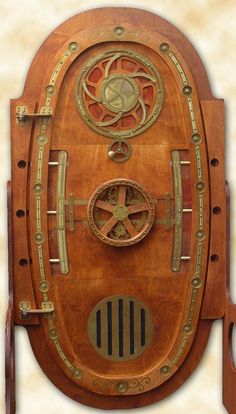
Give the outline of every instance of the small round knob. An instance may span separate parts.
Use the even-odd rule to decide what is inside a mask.
[[[115,154],[115,152],[114,151],[110,151],[109,150],[108,155],[110,158],[114,158]]]

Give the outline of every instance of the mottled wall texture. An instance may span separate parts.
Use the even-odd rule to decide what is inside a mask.
[[[86,9],[103,6],[128,6],[142,8],[152,11],[168,19],[184,32],[198,50],[207,68],[215,97],[225,98],[227,113],[227,144],[226,148],[227,176],[231,186],[232,206],[232,277],[236,278],[236,178],[235,170],[236,148],[236,80],[235,76],[236,60],[236,4],[235,0],[121,0],[115,1],[99,0],[0,0],[0,43],[1,47],[0,62],[0,124],[1,128],[0,149],[0,269],[0,322],[1,330],[0,353],[0,412],[4,414],[4,323],[7,304],[7,241],[6,218],[6,182],[10,177],[9,99],[21,96],[27,71],[34,55],[45,38],[52,30],[66,19]],[[172,396],[160,403],[142,410],[130,410],[133,412],[167,414],[171,413],[210,414],[222,414],[226,412],[221,402],[221,322],[217,322],[213,329],[210,342],[201,364],[186,384]],[[85,407],[72,401],[56,389],[43,374],[34,358],[24,329],[17,328],[16,332],[17,362],[17,414],[68,414],[92,414],[99,411]],[[236,302],[236,282],[234,282],[234,299]]]

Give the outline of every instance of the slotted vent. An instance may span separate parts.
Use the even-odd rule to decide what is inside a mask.
[[[126,360],[137,357],[143,353],[151,343],[154,332],[154,328],[151,314],[146,305],[132,297],[120,296],[111,296],[98,303],[92,311],[88,321],[88,334],[91,344],[98,353],[105,358],[113,360]]]

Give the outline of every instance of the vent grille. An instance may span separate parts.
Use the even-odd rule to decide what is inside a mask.
[[[134,298],[123,296],[112,296],[105,299],[97,304],[91,313],[88,322],[88,334],[91,344],[98,353],[105,358],[113,360],[126,360],[135,358],[143,353],[151,343],[154,332],[154,328],[151,314],[147,306]]]

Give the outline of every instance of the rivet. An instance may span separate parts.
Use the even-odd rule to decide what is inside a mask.
[[[184,326],[183,329],[184,333],[190,335],[192,332],[192,325],[188,324]]]
[[[200,135],[201,134],[196,133],[192,135],[191,139],[192,143],[196,144],[200,144],[202,139]]]
[[[43,144],[47,143],[48,140],[46,135],[44,134],[40,134],[38,137],[38,143],[42,145]]]
[[[200,232],[199,230],[196,234],[197,239],[200,241],[204,240],[206,236],[205,232],[200,230]]]
[[[54,340],[58,338],[58,333],[57,329],[53,328],[54,329],[50,329],[49,333],[49,337]]]
[[[73,371],[74,377],[77,379],[81,379],[82,378],[82,374],[80,370],[77,368],[76,367]]]
[[[166,365],[167,366],[163,366],[160,371],[162,375],[166,375],[165,376],[169,374],[170,372],[170,367]]]
[[[189,94],[190,96],[192,94],[192,90],[191,86],[188,85],[184,87],[183,90],[183,94],[188,96]]]
[[[200,192],[204,192],[206,187],[205,183],[203,182],[199,182],[195,184],[197,185],[195,186],[197,191]]]
[[[47,281],[41,281],[39,284],[39,290],[42,292],[47,292],[49,290],[50,286],[49,282]]]
[[[166,43],[162,43],[160,46],[160,51],[166,53],[170,50],[169,44]]]
[[[198,288],[201,286],[202,282],[200,278],[193,278],[191,283],[193,287]]]
[[[114,30],[115,35],[120,36],[124,33],[124,28],[123,28],[119,26],[120,27],[116,27]]]
[[[118,386],[116,388],[119,393],[123,393],[127,392],[128,388],[128,383],[126,382],[122,382],[116,385]]]
[[[43,243],[45,241],[45,237],[43,233],[39,232],[35,233],[34,237],[34,241],[39,244]]]
[[[71,42],[68,47],[68,48],[72,54],[73,53],[76,52],[78,49],[79,51],[79,46],[77,42]]]
[[[52,96],[55,90],[55,87],[53,85],[49,85],[45,88],[45,92],[47,96]]]

